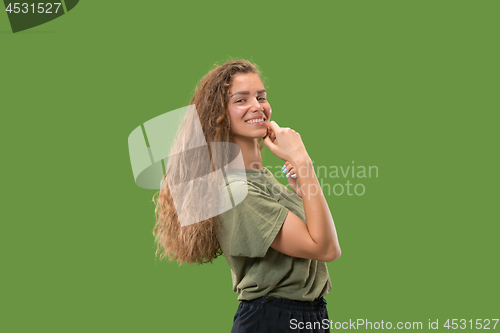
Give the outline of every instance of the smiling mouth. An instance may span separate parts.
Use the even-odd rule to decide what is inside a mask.
[[[261,123],[265,122],[265,118],[261,118],[257,119],[254,119],[245,121],[245,122],[250,124]]]

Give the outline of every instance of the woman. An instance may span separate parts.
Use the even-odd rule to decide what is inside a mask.
[[[157,222],[153,232],[158,245],[157,254],[163,248],[161,256],[183,263],[201,263],[211,262],[223,253],[231,269],[234,291],[239,294],[240,304],[234,317],[232,332],[298,332],[326,332],[330,326],[324,296],[330,292],[331,284],[326,264],[340,257],[340,249],[333,220],[312,165],[299,133],[289,128],[282,128],[275,122],[270,120],[272,111],[257,67],[244,59],[228,62],[210,71],[201,81],[191,102],[196,108],[206,142],[229,142],[238,145],[244,162],[244,169],[229,169],[214,182],[227,189],[234,199],[240,192],[245,194],[244,199],[225,212],[200,222],[181,227],[172,198],[167,177],[168,173],[177,175],[176,184],[183,184],[182,175],[200,173],[192,155],[169,165],[164,181],[166,186],[160,190],[156,204]],[[283,168],[293,192],[279,183],[268,169],[262,166],[261,153],[264,144],[274,154],[286,162]],[[235,156],[229,149],[217,149],[215,145],[209,145],[212,171],[227,165]],[[187,116],[179,131],[173,152],[182,152],[189,136],[193,131],[194,116]],[[221,205],[218,197],[209,193],[203,203],[207,208]],[[183,207],[191,207],[192,203],[186,202]]]

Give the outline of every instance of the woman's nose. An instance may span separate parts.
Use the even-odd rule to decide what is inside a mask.
[[[259,111],[263,109],[263,108],[259,102],[257,98],[255,98],[252,100],[252,104],[251,104],[254,109],[254,111]]]

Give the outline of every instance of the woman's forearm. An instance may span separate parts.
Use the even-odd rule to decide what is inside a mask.
[[[325,254],[327,254],[327,258],[334,260],[340,256],[340,248],[334,223],[331,213],[313,167],[310,157],[306,156],[298,156],[295,160],[291,161],[295,169],[299,183],[299,191],[302,197],[307,227],[310,235],[312,239]]]

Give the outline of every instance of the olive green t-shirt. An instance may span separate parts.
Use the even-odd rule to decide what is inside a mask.
[[[302,199],[297,194],[280,183],[268,169],[263,170],[253,169],[231,169],[226,173],[227,177],[229,192],[234,198],[236,191],[248,191],[246,197],[239,203],[229,210],[219,215],[220,229],[218,236],[219,243],[231,270],[234,292],[239,294],[238,300],[250,300],[264,296],[270,296],[303,301],[311,301],[330,292],[331,288],[331,283],[326,263],[320,261],[294,257],[283,254],[270,247],[286,218],[289,211],[293,212],[306,223]]]

